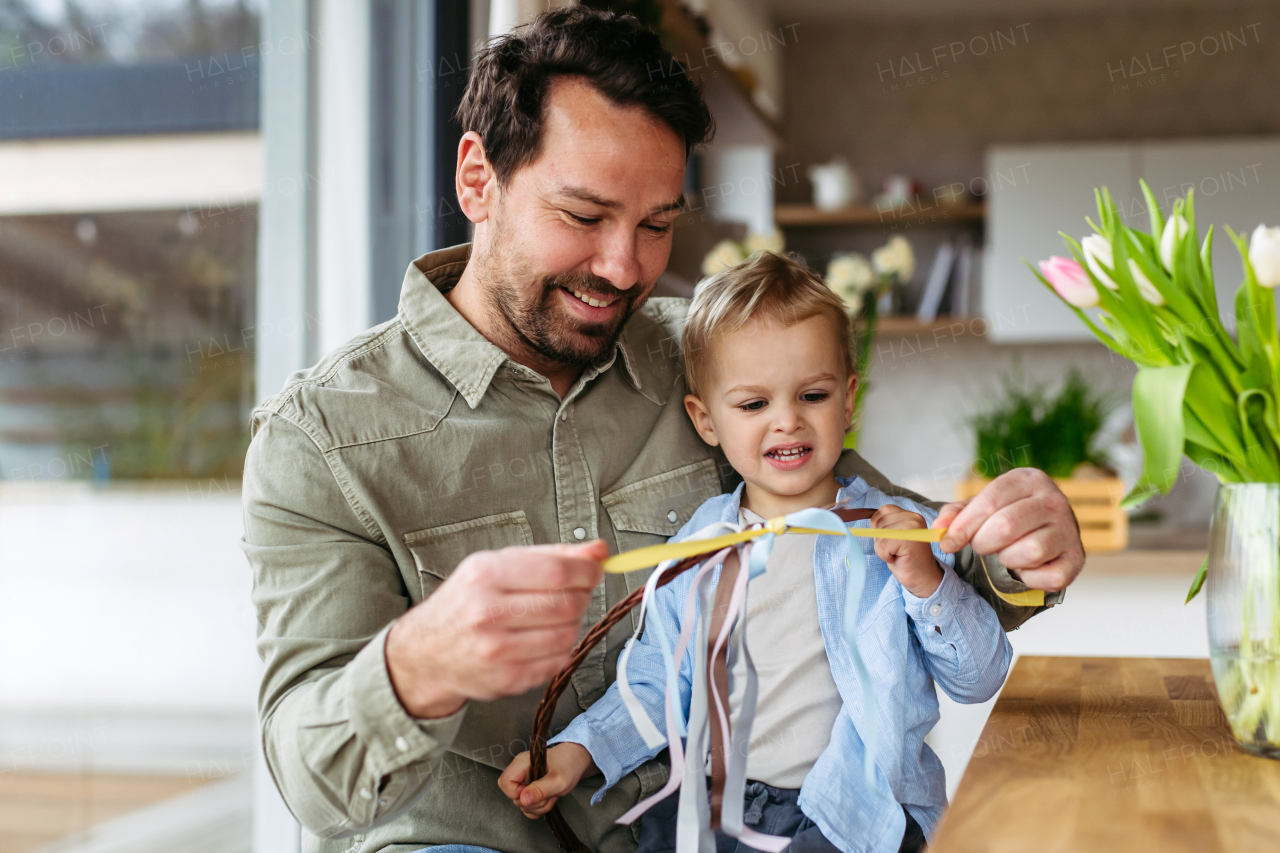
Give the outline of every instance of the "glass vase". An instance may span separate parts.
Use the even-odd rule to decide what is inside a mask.
[[[1275,759],[1280,758],[1280,483],[1221,484],[1217,495],[1211,527],[1206,584],[1208,630],[1211,661],[1220,700],[1236,740],[1246,752]]]

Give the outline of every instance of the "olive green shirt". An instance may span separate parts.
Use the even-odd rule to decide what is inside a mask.
[[[436,589],[469,552],[508,546],[604,539],[614,552],[659,543],[676,533],[703,501],[735,485],[735,472],[695,433],[683,409],[684,383],[678,340],[687,301],[652,298],[629,320],[609,360],[585,371],[562,400],[543,376],[515,362],[466,322],[443,297],[466,268],[469,245],[420,257],[407,270],[397,317],[368,331],[288,380],[284,389],[255,410],[244,481],[244,549],[253,568],[260,654],[266,664],[258,705],[267,766],[291,811],[302,824],[305,851],[414,851],[433,844],[468,843],[511,853],[556,853],[556,841],[544,822],[527,820],[497,789],[498,774],[526,745],[541,689],[493,702],[471,702],[444,720],[417,720],[404,711],[391,686],[383,647],[392,622]],[[585,780],[560,806],[582,840],[599,853],[632,853],[637,836],[614,819],[665,781],[666,769],[655,760],[626,778],[592,808],[588,801],[599,780]],[[557,707],[552,734],[600,697],[614,678],[616,658],[634,623],[624,619],[586,659]],[[584,627],[645,579],[641,572],[607,576],[596,590]],[[957,565],[1012,628],[1034,612],[1001,604],[971,573],[972,556],[966,550]],[[836,470],[904,495],[851,451]],[[1002,589],[1025,589],[988,557]]]

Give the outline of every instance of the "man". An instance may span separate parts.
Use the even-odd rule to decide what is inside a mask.
[[[470,844],[513,853],[553,853],[556,843],[544,823],[525,820],[496,787],[500,770],[525,747],[542,684],[565,664],[580,629],[644,580],[642,572],[602,579],[599,562],[607,553],[660,542],[675,532],[705,499],[727,488],[728,467],[696,436],[683,411],[683,373],[674,345],[685,306],[681,300],[645,300],[666,264],[688,153],[710,134],[710,116],[689,79],[653,73],[673,65],[656,38],[634,22],[579,8],[552,11],[478,57],[464,99],[456,181],[461,208],[475,225],[474,244],[428,254],[409,266],[397,318],[365,333],[297,376],[256,412],[244,486],[246,552],[253,566],[264,674],[259,711],[268,766],[289,807],[307,830],[305,850],[410,852],[431,845]],[[987,567],[1010,588],[1025,589],[1000,566],[1015,568],[1029,586],[1061,591],[1079,571],[1084,557],[1067,503],[1045,475],[1024,470],[999,479],[970,503],[941,511],[965,576],[975,583],[973,551],[1000,554]],[[613,819],[665,780],[663,767],[652,761],[590,807],[591,779],[559,802],[568,820],[593,851],[630,853],[636,837]],[[553,732],[604,693],[630,625],[625,620],[586,658],[556,711]],[[854,453],[837,470],[894,488]],[[1031,615],[996,602],[1008,627]]]

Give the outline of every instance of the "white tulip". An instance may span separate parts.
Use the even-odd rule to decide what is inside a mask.
[[[829,288],[843,295],[846,291],[853,293],[861,293],[871,288],[876,282],[876,275],[866,258],[856,253],[843,253],[833,256],[828,266],[825,278]]]
[[[766,233],[754,233],[748,236],[746,243],[747,252],[754,253],[760,251],[764,251],[782,254],[785,247],[785,241],[782,232],[776,228]]]
[[[1161,262],[1166,270],[1172,273],[1174,264],[1174,256],[1178,244],[1189,229],[1188,221],[1179,214],[1175,214],[1166,223],[1160,239],[1159,253]]]
[[[1165,301],[1161,293],[1145,274],[1139,265],[1131,258],[1128,262],[1131,274],[1144,300],[1154,305],[1163,305]]]
[[[1082,239],[1081,246],[1087,266],[1101,284],[1113,291],[1118,291],[1118,286],[1110,276],[1105,272],[1104,267],[1113,268],[1114,264],[1112,248],[1110,243],[1103,235],[1093,234]]]
[[[886,245],[876,250],[872,255],[872,263],[876,271],[883,275],[897,275],[900,281],[908,281],[913,273],[915,264],[914,255],[909,242],[902,235],[895,235]]]
[[[746,256],[738,242],[726,239],[717,244],[712,249],[705,257],[702,264],[702,271],[704,275],[710,276],[741,263]]]
[[[1251,236],[1248,257],[1259,285],[1269,288],[1274,288],[1280,285],[1280,226],[1269,228],[1260,223]]]

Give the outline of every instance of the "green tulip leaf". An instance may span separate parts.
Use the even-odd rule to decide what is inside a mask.
[[[1206,357],[1202,346],[1193,350],[1193,361],[1205,366],[1193,372],[1187,384],[1185,411],[1186,438],[1220,455],[1235,460],[1235,464],[1242,464],[1246,457],[1244,433],[1237,415],[1238,395],[1232,391],[1220,373],[1211,367],[1212,361]]]
[[[1148,496],[1153,492],[1167,493],[1176,480],[1182,459],[1186,434],[1183,415],[1183,405],[1187,387],[1194,365],[1185,364],[1163,367],[1145,367],[1140,369],[1134,379],[1132,394],[1135,426],[1144,454],[1142,475],[1125,502],[1131,506],[1139,494]]]
[[[1207,304],[1206,316],[1210,318],[1217,318],[1219,314],[1219,308],[1213,275],[1211,254],[1214,231],[1212,224],[1208,229],[1202,245],[1199,258],[1201,276],[1204,282],[1204,297]]]
[[[1149,220],[1151,228],[1151,233],[1158,238],[1163,232],[1164,224],[1164,220],[1159,203],[1150,188],[1144,180],[1140,180],[1140,188],[1147,203]]]
[[[1268,482],[1280,482],[1280,470],[1277,466],[1275,450],[1275,432],[1276,416],[1274,400],[1267,391],[1257,388],[1249,388],[1240,393],[1238,399],[1238,416],[1247,442],[1245,462],[1257,479]]]
[[[1207,568],[1208,558],[1206,554],[1205,560],[1202,563],[1197,574],[1192,583],[1184,603],[1190,603],[1200,591],[1207,577]]]
[[[1191,408],[1191,401],[1194,397],[1194,391],[1189,390],[1185,416],[1185,441],[1189,444],[1194,444],[1215,456],[1230,458],[1237,464],[1245,462],[1246,452],[1239,434],[1238,420],[1234,417],[1228,418],[1221,408],[1206,407],[1203,415]]]

